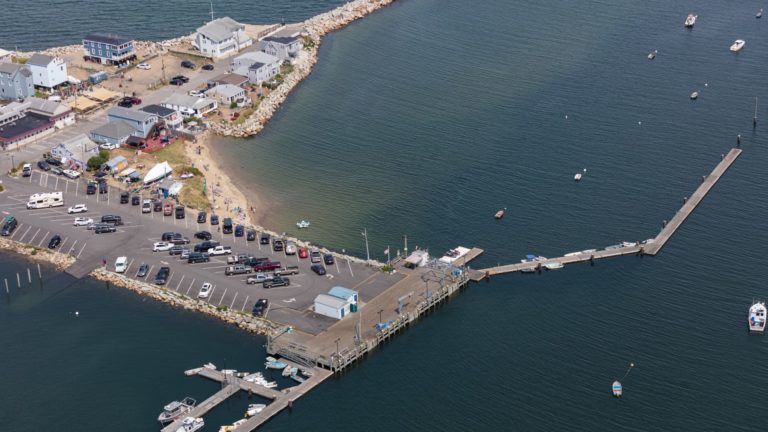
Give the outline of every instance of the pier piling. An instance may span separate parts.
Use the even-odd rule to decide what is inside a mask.
[[[31,276],[31,272],[29,268],[27,268],[28,283],[31,285],[32,281]]]
[[[17,271],[17,285],[19,289],[21,288],[20,277],[20,275]]]

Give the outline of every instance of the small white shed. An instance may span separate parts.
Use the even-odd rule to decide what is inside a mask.
[[[350,313],[350,304],[346,301],[337,297],[325,294],[319,294],[315,299],[314,304],[315,312],[321,315],[327,316],[336,319],[341,319]]]

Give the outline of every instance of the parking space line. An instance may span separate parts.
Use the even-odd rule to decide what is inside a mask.
[[[170,285],[170,282],[175,273],[171,273],[166,282],[166,285]]]
[[[186,295],[189,295],[189,293],[195,281],[195,279],[193,279],[190,283],[190,284],[186,292]]]
[[[338,265],[338,259],[334,259],[334,265],[335,265],[337,270],[337,274],[340,274],[340,269]]]
[[[217,306],[220,306],[222,301],[223,301],[224,298],[228,289],[229,288],[225,288],[225,290],[221,298],[220,299],[219,304],[218,302]]]
[[[127,274],[129,271],[134,261],[134,259],[131,259],[127,267],[126,268],[125,273]]]
[[[28,232],[31,228],[31,224],[24,233],[17,241],[22,242],[22,241],[24,237]],[[18,229],[13,233],[15,234],[19,232],[22,224],[20,222]],[[13,238],[13,235],[10,237]]]
[[[210,305],[210,299],[211,301],[214,291],[215,293],[216,286],[215,284],[211,290],[211,292],[206,300]]]
[[[233,309],[236,298],[237,298],[238,293],[237,291],[233,299],[229,308],[229,309]]]
[[[78,242],[78,240],[75,240],[71,247],[70,246],[70,250],[66,253],[68,254],[71,254]]]
[[[68,241],[68,237],[66,237],[61,243],[58,248],[59,251],[63,250],[64,244]]]
[[[144,278],[146,279],[144,280],[148,280],[149,275],[151,274],[154,267],[154,265],[152,265],[147,273]]]
[[[34,234],[32,238],[29,240],[30,245],[40,231],[42,229],[38,228],[36,232]],[[23,241],[22,240],[24,237],[23,235],[19,241]],[[26,233],[25,234],[26,236]]]
[[[47,237],[48,239],[48,236],[50,233],[48,230],[45,235],[41,237],[40,241],[38,245],[38,247],[42,247],[42,244]]]
[[[347,258],[346,260],[348,264],[349,269],[352,277],[354,277],[354,274],[352,270],[350,261]]]
[[[185,277],[184,273],[183,275],[182,273],[182,277],[178,283],[176,288],[175,291],[179,292],[179,288]]]
[[[248,301],[249,297],[249,295],[248,295],[245,300],[241,309],[241,312],[243,312],[246,305]]]
[[[87,244],[87,243],[88,242],[84,243],[80,251],[76,257],[77,258],[79,259],[84,249]]]

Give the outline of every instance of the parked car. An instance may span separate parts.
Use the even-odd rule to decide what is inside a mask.
[[[252,314],[255,316],[262,316],[266,313],[269,306],[269,301],[266,299],[262,298],[257,301],[254,306],[252,310]]]
[[[162,201],[158,200],[155,200],[153,203],[153,211],[156,212],[160,212],[163,210],[163,206]]]
[[[86,193],[87,195],[91,195],[96,193],[97,186],[96,182],[91,181],[87,183],[86,188]]]
[[[212,64],[206,64],[202,66],[202,68],[203,70],[210,71],[214,70],[214,65]]]
[[[107,224],[100,224],[94,229],[94,233],[98,234],[105,233],[109,233],[116,232],[117,230],[115,226]]]
[[[185,68],[192,69],[192,70],[196,69],[196,65],[192,62],[188,60],[185,60],[181,61],[181,66]]]
[[[214,256],[231,254],[232,252],[231,247],[229,246],[223,246],[219,245],[208,249],[207,253]]]
[[[198,298],[208,298],[210,295],[213,287],[211,283],[207,282],[204,282],[198,294]]]
[[[273,279],[274,276],[270,274],[266,273],[257,273],[256,275],[250,276],[247,277],[246,282],[248,284],[253,284],[262,283],[269,280]]]
[[[247,241],[254,241],[256,238],[256,231],[251,229],[248,229],[246,233],[246,237]]]
[[[141,263],[141,265],[140,265],[136,275],[138,277],[144,277],[147,275],[149,268],[149,266],[145,263]]]
[[[185,209],[183,206],[179,205],[175,207],[175,218],[178,219],[184,219],[185,217]]]
[[[98,183],[99,193],[100,194],[104,194],[108,193],[108,186],[106,182],[107,181],[101,181]]]
[[[153,252],[169,251],[170,249],[174,247],[174,245],[170,243],[164,242],[155,242],[153,245]]]
[[[111,224],[116,226],[123,225],[123,224],[121,216],[117,215],[103,215],[101,218],[101,222]]]
[[[165,203],[163,206],[163,215],[166,216],[171,216],[173,213],[174,207],[172,203]]]
[[[272,273],[276,276],[281,276],[294,275],[299,274],[299,267],[297,266],[287,266],[279,269],[277,269]]]
[[[309,268],[318,275],[324,275],[326,274],[326,270],[324,266],[320,264],[314,264]]]
[[[170,256],[171,255],[181,255],[182,252],[184,248],[183,247],[178,245],[175,245],[168,250]]]
[[[290,282],[289,278],[280,276],[276,276],[271,280],[270,280],[263,282],[263,286],[266,290],[267,289],[274,287],[289,286]]]
[[[128,192],[121,192],[120,197],[120,204],[127,204],[129,201],[129,196],[130,196]]]
[[[205,93],[203,91],[197,90],[192,90],[187,93],[191,96],[201,98],[205,97]]]
[[[305,259],[308,257],[309,253],[307,248],[303,247],[302,247],[298,249],[298,254],[299,258],[304,259]]]
[[[45,159],[46,163],[47,163],[52,166],[61,166],[62,164],[61,160],[60,160],[57,158],[53,157],[49,157]]]
[[[274,239],[273,242],[273,251],[277,252],[285,250],[284,249],[284,244],[282,240],[278,239]]]
[[[164,232],[161,236],[161,241],[164,241],[168,242],[172,239],[177,236],[182,236],[182,234],[181,233],[171,232]]]
[[[268,245],[270,242],[270,235],[267,233],[262,233],[261,237],[260,238],[260,244],[264,245]]]
[[[212,214],[210,217],[210,224],[213,225],[218,225],[219,223],[219,219],[218,215]]]
[[[210,232],[206,231],[198,231],[200,232],[196,232],[194,236],[199,239],[204,240],[209,240],[212,238],[212,234]]]
[[[207,254],[208,249],[215,247],[219,245],[219,242],[215,241],[204,241],[194,246],[194,251],[197,252],[206,252]]]
[[[187,248],[183,248],[180,255],[180,259],[183,260],[187,260],[191,253],[191,251]]]
[[[54,249],[58,246],[60,245],[62,239],[61,239],[60,235],[57,234],[52,237],[49,241],[48,246],[49,249]]]
[[[41,160],[37,162],[37,164],[38,168],[44,171],[49,171],[51,168],[49,164],[44,160]]]
[[[325,254],[323,258],[325,264],[328,265],[334,265],[335,261],[333,255],[331,254]]]
[[[225,218],[223,219],[222,228],[222,233],[225,234],[231,234],[233,230],[233,226],[232,219],[230,218]]]
[[[139,196],[137,195],[135,195],[131,197],[131,204],[135,206],[139,205],[141,204],[141,200]]]
[[[151,69],[151,65],[147,63],[141,62],[143,63],[139,63],[136,67],[139,69],[144,70],[149,70]]]
[[[56,166],[52,166],[50,171],[52,174],[57,175],[63,175],[63,170],[60,168]]]
[[[281,268],[281,266],[280,262],[276,262],[266,261],[257,264],[253,266],[254,271],[260,272],[264,272],[273,271],[276,269]]]
[[[162,266],[158,271],[155,278],[154,283],[158,285],[164,285],[167,281],[168,278],[170,274],[170,268],[168,267]]]
[[[185,83],[189,82],[189,78],[183,75],[178,75],[171,78],[174,79],[179,80]]]
[[[70,169],[66,169],[64,170],[63,171],[63,175],[71,179],[75,179],[79,178],[81,174],[77,171]]]
[[[116,104],[120,107],[126,108],[130,108],[133,107],[133,103],[132,103],[131,99],[127,98],[123,98]]]
[[[197,223],[205,223],[207,219],[207,213],[204,211],[199,211],[197,217]]]
[[[242,264],[237,264],[235,265],[229,266],[225,268],[225,274],[226,276],[242,274],[250,274],[252,271],[251,267],[246,266]]]
[[[30,177],[32,172],[32,168],[31,164],[27,163],[23,165],[22,170],[22,177]]]
[[[191,252],[187,258],[187,262],[191,264],[194,263],[198,263],[209,262],[210,260],[208,253]]]
[[[75,218],[73,226],[86,226],[93,223],[93,219],[91,218],[80,217]]]
[[[185,237],[184,237],[180,234],[177,235],[171,238],[169,242],[175,245],[182,245],[189,244],[190,242],[189,238]]]
[[[116,149],[120,147],[120,144],[114,143],[102,143],[98,145],[101,150],[112,150]]]
[[[292,241],[288,241],[285,246],[285,254],[288,255],[295,255],[297,251],[297,247],[295,243]]]
[[[177,78],[174,78],[169,81],[170,86],[171,85],[180,86],[184,84],[186,82]]]
[[[68,214],[80,213],[85,212],[88,210],[85,204],[76,204],[75,206],[69,207],[68,212]]]
[[[147,199],[146,201],[145,199],[142,205],[142,213],[151,213],[152,209],[152,205],[151,201]]]
[[[123,273],[127,270],[128,262],[128,258],[125,256],[121,256],[116,259],[114,266],[115,266],[115,272],[119,273]]]
[[[1,230],[0,235],[5,236],[10,236],[14,232],[18,225],[18,220],[13,217],[14,216],[9,215],[3,219],[2,232]]]
[[[318,249],[315,248],[314,247],[310,253],[310,261],[313,263],[320,263],[322,260],[321,255]]]
[[[235,226],[235,228],[234,233],[235,237],[243,237],[244,235],[245,229],[243,225],[239,225],[239,224]]]

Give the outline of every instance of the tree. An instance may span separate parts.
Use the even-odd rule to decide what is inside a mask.
[[[92,157],[88,159],[87,164],[89,170],[97,170],[108,160],[106,157],[102,157],[101,152],[99,153],[101,154]],[[108,153],[107,151],[107,155],[108,157]]]

